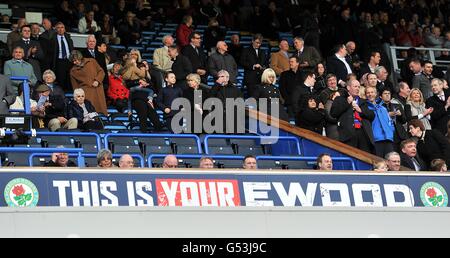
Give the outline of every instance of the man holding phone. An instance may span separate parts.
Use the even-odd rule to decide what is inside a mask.
[[[58,152],[52,154],[51,160],[44,165],[46,167],[75,167],[77,166],[73,161],[69,160],[69,157],[67,153],[62,152]],[[62,146],[58,146],[57,148],[64,148],[64,146],[60,145]]]

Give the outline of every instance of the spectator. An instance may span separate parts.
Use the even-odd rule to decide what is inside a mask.
[[[408,135],[406,131],[404,126],[407,121],[405,112],[402,106],[399,104],[392,103],[391,98],[391,93],[388,89],[384,89],[381,95],[382,103],[381,101],[382,106],[386,108],[389,113],[389,115],[393,122],[395,128],[394,139],[394,151],[400,151],[399,146],[402,141],[407,139]]]
[[[60,4],[56,9],[56,17],[58,21],[69,26],[69,27],[73,27],[72,21],[73,11],[71,7],[69,5],[69,0],[62,0]],[[76,20],[77,22],[80,20]]]
[[[441,31],[440,27],[436,26],[432,28],[432,32],[425,35],[425,46],[432,48],[442,48],[444,41],[444,40],[441,36]],[[441,56],[441,51],[435,51],[435,57],[438,58]]]
[[[77,167],[77,165],[71,160],[69,160],[69,156],[68,154],[63,152],[58,152],[60,153],[53,153],[51,157],[51,160],[44,165],[46,167]],[[56,148],[64,148],[64,146],[59,146]]]
[[[228,53],[240,64],[241,57],[242,55],[243,47],[240,43],[240,39],[238,34],[233,34],[230,39],[231,43],[229,47],[228,48]],[[217,43],[216,45],[216,53],[217,51]]]
[[[188,58],[186,56],[179,54],[178,47],[174,45],[169,47],[169,55],[173,61],[172,70],[175,74],[177,79],[176,86],[177,87],[181,88],[183,90],[187,89],[186,78],[192,71],[192,65]]]
[[[103,22],[100,27],[100,29],[102,36],[103,41],[107,44],[120,44],[120,39],[121,38],[117,37],[117,32],[116,28],[112,22],[109,14],[104,14],[103,17]]]
[[[174,168],[178,168],[178,160],[176,156],[172,155],[167,155],[164,160],[163,162],[163,166],[162,167],[167,169],[170,168],[170,169]]]
[[[187,15],[183,17],[182,22],[178,27],[176,30],[177,45],[181,48],[189,44],[189,36],[193,31],[192,24],[193,26],[193,18],[189,15]]]
[[[448,168],[446,163],[445,160],[441,159],[434,159],[431,163],[430,171],[448,172]]]
[[[263,38],[261,34],[256,34],[253,36],[252,45],[249,47],[244,49],[242,53],[241,59],[241,63],[244,68],[244,84],[247,88],[249,96],[254,96],[254,93],[256,85],[261,83],[261,75],[264,70],[268,65],[265,51],[260,48],[263,41]]]
[[[153,56],[153,67],[162,71],[163,72],[167,72],[171,71],[173,63],[170,56],[169,57],[168,48],[174,44],[174,40],[172,36],[170,35],[165,35],[162,40],[164,46],[155,50]]]
[[[27,24],[27,21],[24,19],[26,18],[20,18],[17,22],[17,27],[13,28],[11,32],[7,34],[7,46],[8,44],[9,53],[13,52],[13,47],[15,42],[19,41],[21,39],[21,35],[20,31],[23,26]]]
[[[299,111],[296,117],[296,125],[302,128],[309,130],[318,134],[322,135],[323,130],[325,123],[325,113],[323,104],[318,102],[315,97],[306,95],[302,98],[300,102]]]
[[[406,82],[400,82],[399,85],[399,90],[398,94],[396,94],[395,98],[392,99],[392,103],[400,105],[404,110],[407,103],[407,98],[409,97],[411,90],[409,86]]]
[[[417,147],[416,149],[417,144],[415,140],[411,138],[406,140],[401,143],[401,165],[413,170],[414,171],[425,171],[427,167],[423,160],[422,160],[417,152]]]
[[[360,58],[357,52],[356,51],[356,43],[352,41],[350,41],[346,43],[347,54],[346,59],[347,63],[351,65],[352,66],[352,70],[357,74],[361,75],[360,70],[361,70],[361,66],[363,63]]]
[[[279,89],[275,86],[276,82],[276,75],[274,70],[270,68],[264,70],[261,80],[261,84],[256,87],[253,98],[254,97],[260,106],[263,101],[267,102],[265,106],[267,109],[263,111],[259,105],[259,111],[275,117],[282,120],[288,121],[289,119],[288,115],[284,109],[282,104],[283,100],[281,97]],[[272,105],[278,105],[278,114],[272,112]]]
[[[428,167],[431,163],[431,161],[438,158],[443,159],[448,163],[450,162],[450,145],[446,139],[444,135],[437,130],[426,130],[423,124],[420,120],[414,119],[410,121],[409,120],[408,125],[409,131],[412,137],[416,137],[418,139],[417,144],[417,151],[419,155],[423,160]]]
[[[208,71],[214,78],[216,81],[218,78],[218,72],[223,69],[229,73],[229,79],[231,83],[235,84],[237,81],[238,70],[237,65],[235,59],[231,55],[227,53],[228,49],[227,44],[223,41],[218,41],[216,49],[216,53],[211,54],[208,60]]]
[[[298,115],[300,111],[302,105],[306,104],[304,101],[305,99],[310,97],[314,98],[318,98],[318,93],[316,89],[314,87],[316,81],[315,78],[315,74],[312,72],[308,72],[305,76],[305,78],[303,84],[296,88],[293,92],[292,96],[289,97],[293,98],[291,100],[293,107],[293,111],[295,115]]]
[[[140,42],[141,38],[141,30],[139,22],[137,22],[135,18],[135,14],[129,11],[126,14],[125,20],[119,25],[118,32],[119,36],[121,40],[121,44],[126,46],[138,44]]]
[[[434,111],[433,107],[427,108],[426,107],[422,93],[419,89],[414,89],[412,90],[411,90],[410,94],[407,100],[407,104],[405,107],[405,112],[407,119],[407,121],[410,121],[414,119],[419,119],[424,125],[426,130],[431,130],[431,122],[430,124],[431,116],[430,116]]]
[[[428,98],[426,102],[426,106],[433,108],[433,112],[431,114],[431,128],[439,130],[444,136],[447,132],[447,125],[449,121],[450,113],[449,107],[450,107],[450,90],[444,90],[444,84],[442,80],[436,78],[432,80],[431,85],[432,91],[434,95],[432,97]]]
[[[207,73],[206,69],[207,65],[207,57],[201,45],[201,34],[197,32],[193,32],[190,36],[190,44],[186,46],[182,49],[182,55],[189,59],[190,63],[192,64],[192,68],[191,73],[197,73],[201,78],[202,83],[207,84]]]
[[[372,122],[372,129],[374,141],[375,151],[376,155],[380,157],[384,157],[388,153],[394,151],[393,143],[394,139],[394,135],[395,129],[394,124],[386,108],[380,104],[376,102],[378,96],[376,88],[372,87],[366,87],[366,95],[369,109],[373,111],[375,115],[375,117]]]
[[[433,95],[433,93],[431,89],[431,81],[433,78],[432,73],[433,69],[433,65],[432,63],[428,61],[424,62],[423,67],[420,65],[420,61],[415,59],[410,62],[410,67],[411,71],[415,74],[412,83],[413,88],[415,88],[419,89],[422,93],[425,100],[426,100]]]
[[[119,168],[123,169],[127,169],[134,168],[134,160],[132,156],[128,154],[123,154],[125,155],[122,155],[119,161]]]
[[[107,65],[106,60],[105,53],[102,53],[98,50],[97,45],[98,47],[97,41],[95,36],[91,34],[87,36],[86,43],[86,48],[81,50],[83,57],[95,59],[95,60],[99,66],[103,69],[105,75],[108,75]],[[108,76],[104,76],[103,82],[103,86],[106,90],[108,87]]]
[[[297,104],[293,100],[293,95],[297,88],[301,87],[304,81],[303,78],[303,74],[299,66],[299,58],[294,56],[289,58],[289,65],[290,69],[288,71],[282,72],[280,77],[279,84],[280,92],[281,96],[284,100],[284,104],[288,111],[289,117],[295,117],[294,102],[296,106]]]
[[[380,52],[376,51],[372,51],[370,55],[370,56],[369,60],[367,64],[363,64],[361,68],[360,75],[363,75],[367,73],[375,73],[375,71],[379,66],[381,60],[381,56]]]
[[[109,76],[109,87],[107,92],[107,96],[113,101],[112,103],[121,114],[128,106],[129,93],[129,89],[125,85],[123,78],[120,74],[122,67],[121,63],[115,63],[113,66],[112,71]]]
[[[172,122],[172,118],[176,115],[177,112],[171,109],[173,101],[178,98],[183,98],[183,92],[180,87],[175,87],[176,81],[176,75],[172,72],[167,72],[165,76],[166,87],[162,89],[159,95],[158,93],[157,102],[158,108],[164,112],[164,118],[167,128],[172,132],[172,128],[171,126]]]
[[[327,88],[326,79],[326,72],[325,67],[323,63],[318,63],[316,66],[315,70],[316,80],[314,87],[318,93],[320,93]]]
[[[305,46],[303,38],[297,37],[294,39],[294,43],[295,51],[294,56],[298,56],[300,64],[300,68],[305,71],[314,71],[315,67],[322,59],[319,53],[314,47],[310,46]]]
[[[51,70],[45,70],[42,76],[44,83],[45,84],[49,87],[51,91],[50,95],[57,95],[61,97],[63,99],[65,99],[65,95],[64,90],[54,81],[56,81],[56,77],[55,73]]]
[[[37,83],[37,79],[34,73],[33,68],[29,63],[23,60],[24,56],[24,49],[18,46],[14,48],[13,55],[12,59],[5,62],[4,67],[4,75],[9,76],[7,77],[16,76],[26,77],[30,80],[28,80],[32,87]],[[14,92],[16,95],[18,91],[18,87],[20,87],[20,82],[16,81],[13,84],[14,88]]]
[[[74,89],[82,88],[85,93],[85,98],[91,102],[95,108],[96,112],[101,113],[108,115],[104,91],[102,82],[105,76],[105,72],[103,70],[94,59],[90,58],[84,58],[80,51],[74,50],[71,54],[70,59],[74,65],[70,72],[70,76],[72,83],[73,90]]]
[[[208,26],[204,32],[204,47],[208,53],[209,53],[214,51],[217,44],[217,42],[226,40],[225,39],[225,31],[220,28],[217,19],[212,19],[208,22]]]
[[[41,71],[44,71],[48,69],[51,69],[52,58],[51,53],[52,53],[51,48],[51,38],[52,40],[56,36],[56,32],[53,27],[51,22],[49,18],[44,18],[42,21],[42,26],[44,30],[39,36],[39,42],[41,46],[44,53],[44,58],[41,62]]]
[[[332,171],[333,169],[333,162],[330,154],[324,153],[319,155],[316,162],[317,170],[324,171]]]
[[[70,69],[71,65],[69,59],[70,54],[73,49],[73,42],[69,34],[66,33],[65,25],[60,22],[55,25],[57,34],[56,37],[49,39],[51,40],[50,51],[52,54],[51,66],[53,71],[55,71],[57,81],[60,86],[67,92],[71,91],[70,76]]]
[[[0,100],[1,98],[0,107],[0,115],[5,115],[9,114],[9,106],[13,104],[16,100],[16,95],[13,88],[12,83],[8,77],[1,74],[0,75]]]
[[[386,154],[385,158],[387,161],[388,171],[400,171],[401,165],[401,161],[400,154],[399,154],[396,152],[391,152],[387,154]]]
[[[100,30],[99,26],[98,26],[96,21],[94,19],[94,11],[89,11],[85,13],[84,17],[81,18],[78,23],[78,32],[82,34],[93,34]]]
[[[214,160],[212,158],[208,157],[202,157],[200,160],[199,168],[202,169],[213,169],[214,167]]]
[[[82,88],[78,88],[74,90],[74,99],[68,108],[68,119],[75,118],[78,120],[78,128],[88,131],[89,130],[99,130],[103,129],[103,124],[99,118],[94,106],[93,106],[89,100],[85,99],[85,93]]]
[[[277,76],[281,75],[282,72],[290,70],[289,69],[289,56],[288,52],[289,48],[289,44],[287,40],[281,40],[279,44],[279,46],[280,50],[278,52],[274,53],[271,54],[271,59],[270,66],[275,72]]]
[[[248,170],[256,170],[257,168],[257,161],[255,156],[251,155],[246,155],[243,161],[243,169]]]
[[[113,161],[112,158],[112,153],[110,150],[106,149],[102,149],[98,152],[97,157],[97,166],[98,168],[109,169],[114,167]]]
[[[335,99],[331,108],[330,115],[338,119],[338,126],[340,141],[362,150],[369,152],[371,152],[371,144],[373,141],[373,135],[371,123],[375,117],[374,112],[369,109],[367,102],[358,97],[360,85],[357,80],[351,80],[347,86],[347,93]]]
[[[334,52],[335,54],[327,58],[327,69],[328,73],[332,73],[335,74],[338,81],[338,84],[342,87],[346,86],[345,85],[345,81],[347,77],[347,75],[353,73],[351,66],[348,64],[345,58],[347,55],[347,51],[345,45],[339,45],[334,48]]]
[[[334,91],[336,92],[332,92],[330,96],[325,105],[325,114],[326,128],[325,126],[326,131],[326,135],[327,137],[335,140],[339,140],[339,136],[338,125],[337,126],[338,120],[330,115],[330,111],[334,101],[337,97],[341,96],[340,92],[338,91]]]
[[[390,90],[392,92],[396,92],[392,83],[388,78],[389,75],[388,72],[385,67],[381,66],[380,66],[375,69],[375,73],[377,77],[378,81],[377,85],[376,87],[378,92],[381,92],[386,89]]]
[[[374,168],[374,172],[387,172],[388,170],[388,166],[385,160],[381,160],[376,162],[375,162],[373,166]]]
[[[207,113],[203,108],[203,104],[205,100],[209,98],[208,92],[200,90],[200,86],[201,80],[199,74],[191,74],[187,75],[187,89],[183,90],[183,97],[189,101],[191,110],[190,111],[190,119],[186,119],[186,132],[191,133],[199,133],[203,132],[203,125],[198,126],[196,122],[196,117],[201,117],[203,122],[203,118],[206,117]],[[174,131],[179,131],[174,128],[171,129]]]
[[[345,91],[344,89],[338,87],[337,83],[337,79],[335,75],[330,73],[325,78],[327,88],[321,91],[319,95],[319,98],[323,104],[326,104],[330,98],[330,97],[333,93],[338,92],[339,92],[341,96]]]
[[[24,51],[24,55],[23,60],[27,62],[32,65],[35,76],[37,80],[42,80],[41,75],[42,75],[41,70],[41,64],[44,60],[44,52],[39,42],[35,40],[31,40],[31,28],[28,24],[21,27],[21,34],[22,38],[18,41],[13,43],[14,47],[21,47]]]

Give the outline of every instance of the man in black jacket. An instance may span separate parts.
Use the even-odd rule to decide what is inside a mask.
[[[300,65],[298,57],[292,56],[294,57],[290,57],[289,62],[290,70],[281,73],[279,81],[280,92],[281,96],[284,100],[284,105],[287,107],[289,116],[293,118],[295,114],[293,108],[292,96],[297,87],[300,87],[303,83],[303,73],[298,66]]]
[[[371,123],[375,117],[375,113],[369,109],[367,101],[359,98],[360,83],[356,80],[352,80],[348,82],[347,89],[347,93],[335,99],[330,111],[330,115],[338,119],[338,128],[340,140],[342,142],[365,151],[372,152],[373,135]]]
[[[176,45],[173,45],[169,47],[168,51],[169,55],[173,62],[172,66],[172,70],[176,76],[177,80],[175,86],[180,88],[183,90],[187,89],[188,87],[186,83],[186,77],[191,73],[192,69],[192,65],[188,58],[180,54],[179,55],[178,49]]]
[[[440,131],[443,135],[447,135],[447,125],[449,120],[450,114],[450,90],[444,90],[444,82],[439,79],[433,79],[431,83],[432,91],[434,95],[426,100],[426,108],[432,107],[433,111],[431,114],[431,124],[432,128]]]
[[[58,22],[55,27],[57,34],[50,41],[50,46],[49,50],[52,56],[51,63],[52,70],[55,72],[58,84],[66,91],[68,92],[72,90],[69,71],[70,73],[71,64],[69,61],[69,56],[73,49],[73,42],[70,36],[66,31],[64,23]]]
[[[159,109],[164,112],[164,119],[169,130],[172,131],[171,124],[173,118],[177,112],[171,109],[172,103],[175,99],[183,97],[183,91],[178,87],[173,87],[176,83],[176,75],[172,72],[167,72],[165,76],[166,87],[162,89],[156,100]]]
[[[414,171],[425,171],[427,167],[425,163],[420,157],[417,152],[417,146],[416,141],[412,138],[402,141],[401,146],[401,165],[408,168],[412,169]]]
[[[342,87],[346,86],[345,85],[345,81],[347,80],[348,73],[349,74],[353,73],[350,64],[348,64],[345,57],[347,56],[347,51],[345,45],[339,45],[335,47],[334,52],[335,54],[327,58],[327,71],[328,73],[332,73],[336,75],[338,82],[338,84]]]
[[[190,44],[186,46],[182,49],[182,54],[189,59],[192,65],[192,71],[190,72],[200,75],[202,83],[207,84],[207,58],[205,53],[201,45],[202,40],[201,39],[201,34],[197,32],[193,32],[190,36]]]
[[[303,84],[296,87],[291,96],[291,101],[294,114],[297,116],[303,103],[305,98],[313,97],[313,98],[318,100],[318,94],[319,94],[315,88],[314,87],[316,81],[314,72],[308,72],[305,76],[305,78]]]
[[[248,91],[248,95],[252,97],[256,86],[261,83],[261,76],[265,68],[268,67],[268,62],[266,54],[260,47],[263,41],[263,38],[261,34],[254,34],[252,42],[252,46],[244,49],[242,53],[241,59],[241,63],[244,68],[244,85],[246,85]]]
[[[35,75],[38,80],[42,80],[42,76],[40,64],[42,60],[43,62],[45,57],[43,49],[39,41],[33,40],[31,38],[31,25],[24,25],[21,29],[21,34],[22,38],[18,41],[13,43],[14,48],[18,46],[23,48],[25,55],[23,59],[32,65],[33,69]]]

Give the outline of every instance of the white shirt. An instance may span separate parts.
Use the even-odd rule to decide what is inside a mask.
[[[64,58],[62,57],[61,44],[61,39],[63,40],[66,48],[66,54],[67,54],[66,58],[68,58],[70,54],[69,49],[68,43],[65,37],[60,35],[57,35],[57,38],[59,47],[59,51],[58,58],[60,59]]]
[[[350,66],[347,62],[345,58],[346,57],[340,57],[337,53],[336,56],[339,60],[345,64],[347,71],[348,74],[351,74],[352,72],[352,70]]]

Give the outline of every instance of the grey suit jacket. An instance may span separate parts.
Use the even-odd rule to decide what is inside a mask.
[[[424,100],[427,100],[428,98],[433,96],[432,90],[431,87],[431,81],[423,74],[419,74],[421,75],[415,75],[413,79],[413,88],[417,88],[421,90],[422,94],[423,94]]]
[[[9,78],[5,76],[0,74],[0,115],[9,114],[9,106],[13,104],[15,104],[14,103],[16,99],[16,95],[12,86],[12,84]]]

